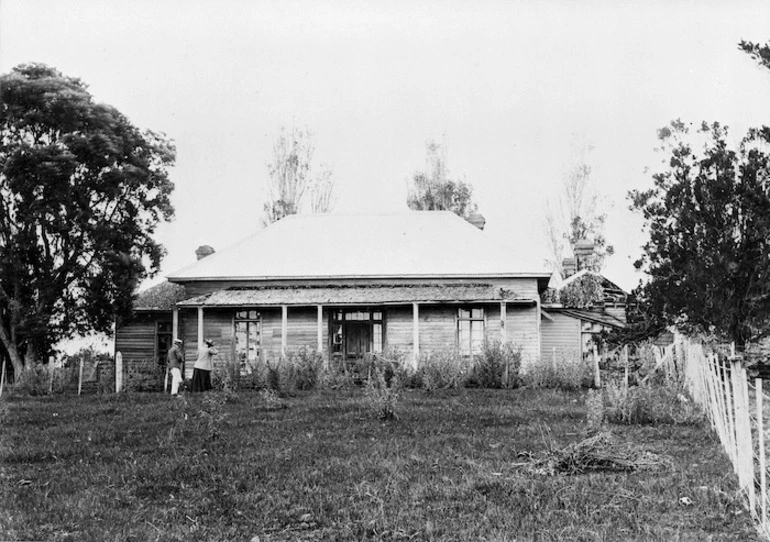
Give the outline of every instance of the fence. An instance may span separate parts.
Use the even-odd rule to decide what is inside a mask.
[[[702,345],[678,338],[676,342],[662,350],[659,365],[666,375],[681,378],[689,390],[692,397],[704,410],[729,459],[738,478],[740,489],[746,496],[748,508],[763,535],[770,540],[770,526],[768,518],[767,471],[764,420],[766,406],[762,378],[755,378],[753,386],[749,384],[747,369],[741,358],[734,355],[727,356],[705,351]]]

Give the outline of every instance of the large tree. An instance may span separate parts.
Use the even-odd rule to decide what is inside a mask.
[[[606,242],[605,231],[606,214],[602,209],[602,200],[596,187],[589,158],[592,146],[576,143],[572,158],[563,177],[559,195],[553,203],[546,203],[545,226],[550,253],[547,263],[552,270],[563,277],[564,271],[562,263],[569,247],[574,247],[578,241],[587,240],[594,244],[594,254],[589,258],[584,258],[579,261],[579,270],[586,269],[598,271],[602,268],[605,258],[614,252],[613,247]]]
[[[478,209],[472,197],[472,186],[461,179],[451,177],[448,167],[445,146],[430,140],[426,145],[427,156],[426,163],[426,170],[416,172],[413,176],[407,198],[407,205],[414,210],[448,210],[466,219]]]
[[[306,204],[306,195],[310,196],[310,211],[314,213],[325,213],[330,211],[335,202],[334,181],[331,169],[323,164],[316,166],[313,161],[315,149],[310,131],[294,127],[290,132],[283,128],[275,142],[272,162],[268,164],[268,185],[269,199],[264,205],[263,225],[267,225],[289,215],[300,213]]]
[[[770,42],[767,44],[761,44],[742,40],[739,44],[739,48],[748,54],[762,66],[766,68],[770,69]]]
[[[727,129],[717,124],[703,124],[693,132],[682,121],[675,121],[658,132],[667,160],[665,170],[653,176],[654,187],[647,191],[631,191],[632,208],[642,213],[650,237],[637,264],[650,275],[650,281],[639,292],[648,312],[646,319],[647,324],[673,324],[686,331],[698,331],[716,334],[720,338],[734,341],[739,345],[770,334],[770,185],[770,128],[751,129],[734,150],[730,148]]]
[[[132,295],[141,279],[157,270],[165,250],[152,238],[158,222],[174,217],[169,197],[173,189],[167,170],[174,162],[175,148],[163,135],[138,129],[114,107],[95,102],[83,82],[42,64],[20,65],[0,79],[0,344],[18,373],[52,351],[54,342],[87,331],[108,331],[115,318],[130,314]]]

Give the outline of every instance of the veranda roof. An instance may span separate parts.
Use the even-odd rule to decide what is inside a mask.
[[[550,276],[549,272],[524,268],[514,249],[494,242],[481,230],[451,212],[443,211],[412,211],[392,214],[325,214],[288,216],[232,246],[200,260],[168,276],[172,282],[212,280],[268,280],[370,278],[459,278],[524,277],[537,278],[544,289]]]
[[[431,285],[349,286],[262,287],[224,289],[177,303],[179,307],[247,307],[289,305],[381,305],[410,303],[495,302],[505,301],[512,304],[536,305],[536,300],[516,296],[515,292],[488,284]]]

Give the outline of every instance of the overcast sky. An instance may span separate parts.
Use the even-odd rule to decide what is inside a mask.
[[[676,117],[688,122],[719,121],[730,126],[736,142],[749,125],[770,124],[770,75],[737,49],[740,39],[765,42],[770,39],[770,2],[581,2],[575,1],[361,2],[164,1],[0,0],[0,73],[24,62],[43,62],[84,80],[97,100],[115,106],[140,127],[163,131],[176,141],[178,153],[174,170],[176,221],[159,229],[158,238],[169,250],[162,272],[170,273],[192,262],[196,246],[206,243],[220,250],[258,229],[273,143],[282,126],[308,127],[314,134],[316,161],[333,167],[338,193],[337,211],[404,211],[408,178],[425,164],[425,140],[445,140],[451,173],[471,183],[490,236],[517,249],[527,267],[540,271],[547,256],[543,219],[546,201],[558,192],[576,140],[595,147],[589,156],[599,190],[605,195],[609,212],[606,235],[618,253],[607,262],[606,274],[628,289],[639,282],[632,265],[644,240],[639,218],[628,211],[627,190],[651,185],[649,168],[656,170],[663,156],[655,153],[657,129]]]

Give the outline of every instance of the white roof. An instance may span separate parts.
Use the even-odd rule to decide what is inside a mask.
[[[467,277],[503,277],[520,276],[544,278],[551,275],[547,271],[521,269],[520,260],[512,249],[493,242],[481,230],[449,211],[411,211],[397,214],[322,214],[289,216],[226,249],[198,261],[168,276],[170,280],[179,282],[212,279],[239,280],[353,278]]]

